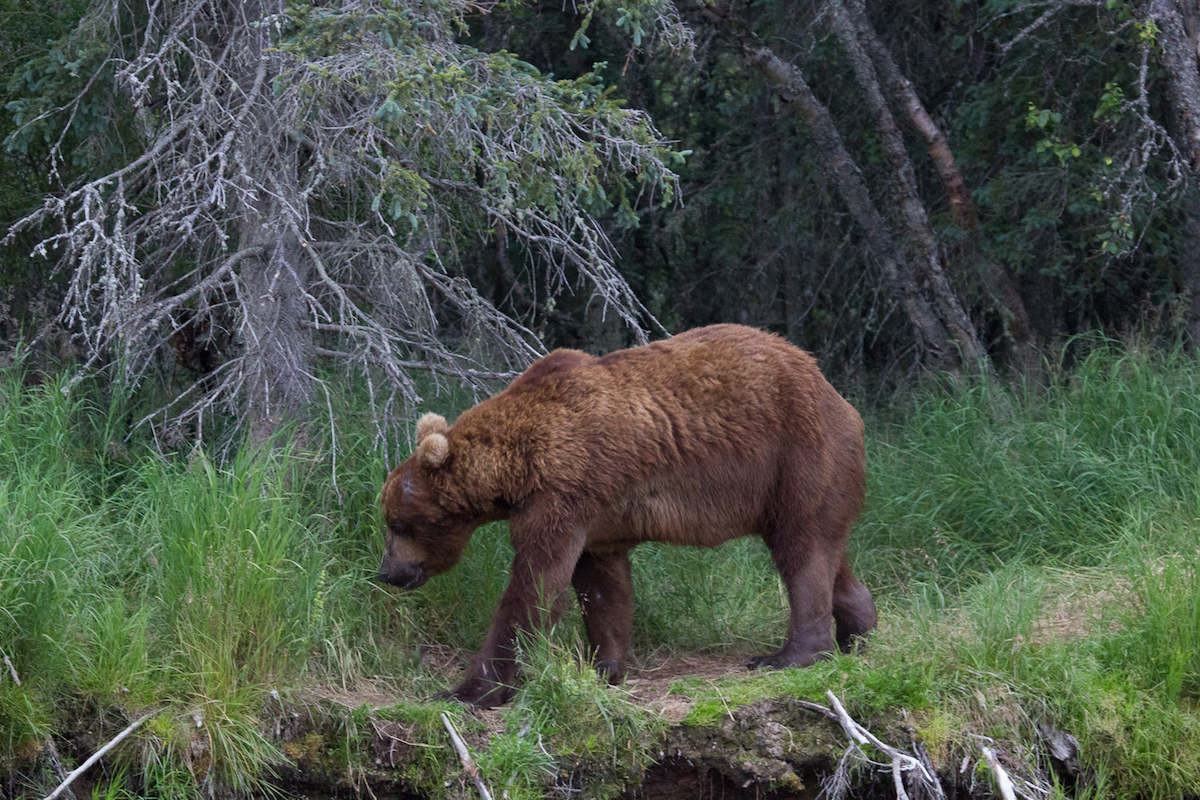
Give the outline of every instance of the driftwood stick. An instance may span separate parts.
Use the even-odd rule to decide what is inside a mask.
[[[836,710],[844,719],[843,726],[849,724],[863,737],[877,748],[895,761],[900,761],[903,769],[909,769],[918,770],[926,783],[931,787],[936,789],[934,793],[935,797],[943,796],[940,783],[920,759],[909,755],[885,743],[860,724],[851,718],[831,691],[827,691],[827,695],[830,699]]]
[[[68,776],[63,766],[61,758],[51,736],[47,736],[44,743],[44,747],[47,753],[51,768],[56,777],[61,781],[68,781]],[[76,800],[76,796],[70,788],[65,783],[62,787],[63,795],[68,800]]]
[[[905,790],[903,780],[903,773],[900,759],[892,759],[892,775],[898,800],[909,800],[908,796]]]
[[[3,664],[8,667],[10,673],[13,680],[18,687],[21,687],[21,682],[15,668],[7,655],[3,655]]]
[[[483,800],[492,800],[490,795],[483,781],[478,769],[470,755],[465,743],[454,728],[447,714],[442,711],[441,718],[451,738],[453,746],[458,755],[466,773],[471,777],[480,795]]]
[[[100,759],[106,753],[113,748],[143,723],[158,711],[146,713],[132,723],[106,744],[98,750],[79,767],[69,774],[66,778],[45,800],[54,800],[62,793],[67,790],[71,783]]]
[[[934,798],[944,798],[945,796],[940,783],[921,758],[916,758],[885,743],[852,718],[832,691],[827,691],[827,696],[831,704],[832,709],[808,701],[798,700],[799,705],[810,710],[818,712],[839,723],[851,743],[849,753],[869,743],[891,759],[891,769],[899,800],[909,800],[903,784],[903,772],[909,770],[916,771],[927,792]]]
[[[863,728],[850,717],[838,699],[832,692],[827,690],[827,696],[839,722],[848,737],[853,741],[861,745],[869,742]],[[880,747],[881,751],[886,752],[887,747]]]
[[[998,790],[1004,800],[1016,800],[1013,782],[999,762],[994,751],[989,747],[981,745],[981,750],[987,764],[991,769],[996,780]]]
[[[797,700],[798,705],[809,710],[822,714],[832,720],[840,722],[840,719],[837,714],[827,707],[805,700]]]

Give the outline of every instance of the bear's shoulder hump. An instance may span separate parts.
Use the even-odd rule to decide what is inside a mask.
[[[570,349],[557,349],[532,364],[528,369],[515,379],[510,386],[510,390],[520,390],[543,382],[551,378],[559,376],[577,368],[588,365],[596,361],[595,357],[581,351]]]

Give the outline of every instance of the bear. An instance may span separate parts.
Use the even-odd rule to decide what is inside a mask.
[[[712,548],[736,537],[761,536],[786,587],[790,610],[787,638],[779,651],[752,659],[748,667],[805,667],[838,648],[847,652],[878,623],[872,593],[852,574],[845,551],[852,527],[863,503],[866,485],[864,427],[857,411],[828,383],[809,354],[776,335],[745,326],[725,324],[695,329],[658,342],[597,356],[561,348],[536,361],[504,390],[461,414],[451,427],[439,414],[424,414],[417,423],[415,453],[389,472],[380,495],[387,536],[378,579],[411,590],[455,565],[477,525],[507,518],[514,555],[509,579],[485,640],[450,697],[485,708],[505,703],[514,691],[519,637],[552,624],[561,612],[570,585],[578,597],[591,656],[599,674],[615,684],[625,677],[633,614],[630,550],[647,541]]]

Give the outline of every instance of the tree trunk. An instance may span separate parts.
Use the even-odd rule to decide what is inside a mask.
[[[260,441],[274,434],[282,424],[300,420],[314,390],[312,330],[302,323],[309,317],[306,299],[313,271],[312,261],[300,237],[306,205],[299,188],[299,146],[290,126],[297,118],[267,91],[264,101],[253,109],[259,135],[254,141],[252,162],[260,167],[256,176],[243,176],[245,199],[239,225],[239,248],[257,250],[263,254],[243,260],[240,272],[244,311],[242,325],[244,390],[251,441]],[[273,73],[268,61],[275,57],[266,47],[266,32],[253,25],[243,84],[248,86],[266,70],[268,84]],[[250,1],[242,6],[249,19],[262,19],[262,7]]]
[[[929,153],[945,189],[953,218],[958,225],[966,230],[974,229],[978,221],[977,212],[965,180],[956,165],[953,154],[944,135],[930,115],[910,82],[899,69],[887,48],[878,37],[865,12],[865,0],[846,0],[845,9],[849,15],[858,39],[890,93],[920,135],[925,139]]]
[[[740,39],[742,50],[748,61],[762,72],[780,94],[804,120],[838,191],[856,221],[863,229],[870,245],[881,265],[885,281],[899,299],[909,318],[918,347],[931,355],[936,367],[957,372],[961,367],[960,356],[946,327],[920,289],[917,279],[903,255],[896,246],[882,216],[872,201],[862,176],[844,144],[828,110],[813,94],[799,68],[784,61],[751,33],[742,33]]]
[[[865,99],[867,109],[874,119],[899,202],[899,217],[908,242],[914,269],[930,297],[934,311],[947,330],[964,363],[972,369],[984,367],[987,358],[985,350],[975,333],[974,327],[942,268],[940,250],[923,204],[918,194],[914,170],[899,129],[882,93],[876,71],[859,40],[849,15],[840,0],[830,0],[827,6],[834,31],[848,56]]]
[[[1159,29],[1160,63],[1166,73],[1168,100],[1175,118],[1172,128],[1173,137],[1190,170],[1193,184],[1200,175],[1200,67],[1196,61],[1200,44],[1200,3],[1195,0],[1150,0],[1149,14]],[[1200,202],[1197,198],[1198,189],[1193,185],[1184,196],[1185,221],[1183,228],[1184,241],[1190,245],[1183,254],[1182,290],[1188,311],[1187,330],[1193,347],[1200,347],[1200,249],[1200,222],[1197,218]]]
[[[864,0],[847,0],[846,7],[859,40],[895,102],[904,112],[913,126],[924,139],[931,159],[942,182],[955,223],[964,231],[972,233],[978,229],[978,214],[965,179],[955,162],[954,156],[945,136],[926,108],[910,82],[899,69],[887,47],[881,41],[866,15]],[[982,279],[994,307],[1003,322],[1005,335],[1013,350],[1014,364],[1022,374],[1031,374],[1037,363],[1036,346],[1026,307],[1011,273],[1001,263],[988,258],[982,269]]]
[[[1184,326],[1186,333],[1186,340],[1193,349],[1200,349],[1200,190],[1193,186],[1185,192],[1182,200],[1184,217],[1181,234],[1184,245],[1181,255],[1181,292],[1185,311]]]
[[[1177,145],[1186,158],[1193,174],[1200,172],[1200,71],[1197,66],[1197,42],[1188,34],[1183,6],[1188,6],[1188,17],[1197,16],[1197,0],[1151,0],[1149,11],[1152,19],[1159,29],[1158,40],[1161,50],[1160,62],[1167,76],[1168,99],[1180,127],[1181,135]]]
[[[296,233],[277,223],[286,219],[279,199],[261,194],[256,202],[247,208],[241,231],[241,247],[260,246],[266,251],[264,256],[245,260],[241,274],[245,313],[243,325],[245,388],[251,438],[257,442],[275,432],[281,423],[298,419],[312,397],[312,333],[300,323],[307,315],[304,293],[312,271]]]

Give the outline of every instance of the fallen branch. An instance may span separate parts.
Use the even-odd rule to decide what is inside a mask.
[[[453,746],[458,755],[466,773],[471,777],[481,797],[485,800],[492,800],[479,772],[465,744],[453,726],[447,714],[442,711],[441,718],[451,738]]]
[[[899,760],[893,759],[892,764],[892,774],[898,800],[909,800],[908,796],[904,788],[901,764]]]
[[[132,723],[90,757],[79,767],[69,774],[66,778],[45,800],[54,800],[62,793],[68,790],[69,785],[79,776],[99,760],[102,756],[113,748],[143,723],[158,711],[146,713]]]
[[[891,759],[891,771],[899,800],[909,800],[903,784],[903,771],[913,771],[928,795],[936,800],[944,800],[945,795],[940,783],[935,776],[920,759],[909,755],[883,742],[863,726],[851,718],[839,700],[830,690],[826,692],[832,708],[827,708],[811,702],[800,700],[799,704],[805,708],[821,713],[840,724],[850,742],[849,752],[857,750],[862,755],[861,746],[869,743]]]
[[[54,774],[60,781],[69,781],[66,771],[63,766],[61,758],[51,737],[47,736],[44,742],[44,748],[48,756],[49,763]],[[67,800],[76,800],[76,796],[70,788],[69,789],[64,782],[62,789]]]
[[[981,751],[987,764],[991,769],[996,780],[998,790],[1004,800],[1016,800],[1013,782],[999,762],[993,750],[989,747],[981,745]]]
[[[797,700],[797,703],[802,707],[822,714],[834,721],[840,722],[838,715],[828,708],[812,702],[804,700]]]

